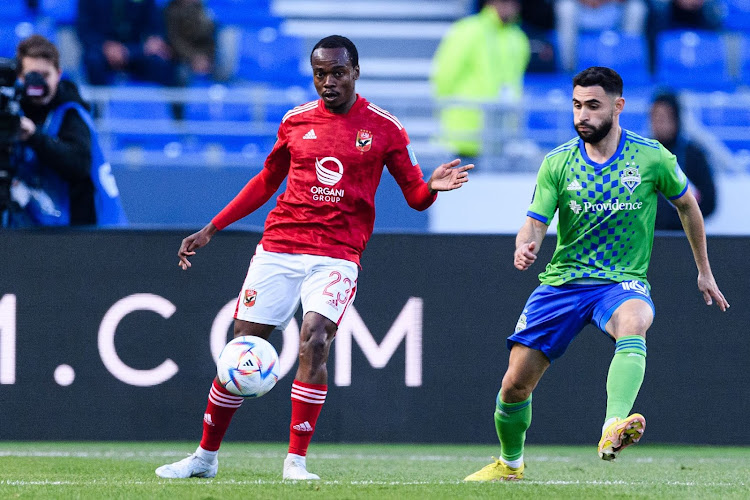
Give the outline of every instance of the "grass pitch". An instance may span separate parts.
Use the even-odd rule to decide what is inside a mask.
[[[183,458],[196,447],[195,443],[55,443],[0,441],[0,498],[161,499],[226,499],[233,498],[304,499],[308,498],[383,499],[546,498],[657,498],[750,499],[750,448],[663,446],[645,444],[627,448],[615,463],[602,462],[597,456],[595,446],[581,447],[529,446],[526,451],[526,480],[507,483],[463,483],[462,478],[489,463],[491,455],[498,453],[498,446],[457,445],[313,444],[307,467],[324,478],[318,482],[285,482],[281,480],[281,469],[286,450],[286,443],[226,443],[221,448],[219,473],[215,479],[164,480],[155,476],[154,468]]]

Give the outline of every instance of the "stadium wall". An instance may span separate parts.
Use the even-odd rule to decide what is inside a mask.
[[[240,168],[211,168],[176,165],[170,166],[136,168],[113,166],[124,208],[131,224],[137,226],[166,226],[173,227],[181,225],[197,228],[202,227],[232,199],[252,177],[259,172],[261,167]],[[428,211],[418,212],[408,206],[401,191],[393,177],[385,171],[375,199],[377,209],[375,227],[377,231],[410,231],[425,232],[428,227]],[[255,212],[234,224],[233,228],[262,230],[267,214],[276,205],[276,194],[268,202]],[[282,193],[286,187],[285,181],[277,192]]]
[[[385,170],[376,197],[375,232],[495,233],[514,234],[523,223],[535,182],[535,173],[472,173],[470,182],[458,191],[441,195],[440,201],[422,213],[409,208],[396,182]],[[131,223],[136,226],[178,226],[201,227],[225,206],[253,175],[259,172],[260,166],[245,168],[211,168],[180,165],[138,168],[113,165],[124,207]],[[738,215],[746,212],[746,198],[750,188],[750,175],[738,174],[718,174],[716,180],[718,193],[716,211],[707,222],[707,233],[718,235],[750,235],[750,219]],[[257,211],[235,224],[234,228],[261,230],[268,213],[275,204],[275,196]],[[428,164],[424,170],[428,175],[434,166]],[[279,194],[286,188],[282,185]]]
[[[0,440],[199,440],[208,387],[215,372],[213,358],[228,337],[236,295],[260,234],[245,232],[224,232],[193,258],[194,267],[185,273],[177,267],[176,251],[185,232],[167,231],[0,231],[0,418]],[[512,331],[526,299],[537,283],[537,271],[520,273],[512,267],[513,236],[394,235],[374,235],[364,257],[355,307],[342,324],[329,362],[329,394],[314,440],[342,442],[496,442],[492,418],[495,397],[507,363],[506,336]],[[696,272],[685,238],[657,237],[650,276],[658,316],[648,336],[648,374],[635,408],[648,418],[647,442],[749,445],[750,438],[739,423],[750,413],[747,394],[750,383],[748,334],[750,285],[742,257],[750,254],[750,238],[712,237],[708,245],[718,282],[733,307],[726,313],[705,306],[695,284]],[[549,371],[534,394],[534,423],[528,434],[529,443],[597,443],[605,404],[605,378],[614,344],[590,325]],[[285,441],[287,437],[297,324],[271,337],[281,355],[283,377],[274,390],[259,400],[247,400],[227,435],[231,441]],[[547,238],[540,259],[548,260],[555,241]]]

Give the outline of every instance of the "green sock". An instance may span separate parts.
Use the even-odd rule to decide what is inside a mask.
[[[531,396],[524,401],[516,403],[506,403],[501,400],[500,392],[498,393],[494,417],[497,434],[501,444],[501,457],[507,461],[518,460],[523,454],[526,431],[530,426],[532,414],[531,400]]]
[[[646,346],[644,337],[636,335],[622,337],[616,341],[615,353],[609,369],[607,381],[607,404],[605,421],[615,418],[626,418],[632,408],[644,378],[646,363]]]

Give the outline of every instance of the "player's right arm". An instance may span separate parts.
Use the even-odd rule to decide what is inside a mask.
[[[548,229],[548,225],[553,217],[558,205],[558,196],[557,185],[551,171],[548,159],[544,159],[537,175],[537,180],[532,197],[531,204],[527,212],[527,218],[524,226],[520,229],[516,239],[516,249],[514,253],[514,266],[521,271],[526,270],[535,262],[537,254]]]
[[[247,183],[239,193],[201,230],[183,239],[178,254],[179,260],[178,265],[184,270],[192,266],[187,257],[195,255],[195,251],[208,243],[216,232],[220,231],[234,222],[248,215],[266,203],[278,189],[289,171],[291,158],[287,144],[284,124],[279,129],[276,143],[266,159],[263,169]]]
[[[545,223],[531,217],[527,217],[525,224],[519,231],[516,238],[516,249],[514,253],[514,266],[518,269],[523,271],[529,268],[535,261],[542,242],[546,234],[548,227]]]

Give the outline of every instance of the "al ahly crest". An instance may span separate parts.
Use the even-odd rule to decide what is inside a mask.
[[[362,129],[358,131],[355,144],[357,149],[362,152],[366,152],[370,150],[372,145],[373,137],[372,133],[367,130]]]
[[[632,194],[634,190],[641,182],[641,177],[639,172],[639,168],[637,165],[627,162],[625,168],[621,172],[621,182],[629,191]]]

